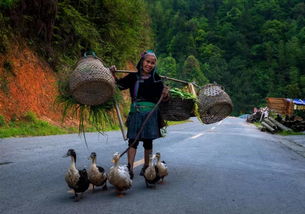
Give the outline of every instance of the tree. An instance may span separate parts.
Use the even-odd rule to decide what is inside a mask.
[[[175,58],[174,58],[170,56],[163,58],[159,58],[158,61],[158,70],[159,74],[169,77],[174,78],[179,78],[179,76],[177,74],[177,66]],[[172,87],[177,87],[178,85],[177,83],[172,81],[168,81],[166,84]]]
[[[169,56],[164,58],[159,58],[158,61],[158,70],[161,75],[166,75],[170,77],[177,77],[177,66],[176,61],[173,57]]]
[[[200,67],[200,64],[198,60],[192,55],[188,56],[184,63],[181,75],[180,75],[182,79],[192,82],[196,82],[197,84],[202,85],[206,84],[209,82],[207,78],[205,76]]]

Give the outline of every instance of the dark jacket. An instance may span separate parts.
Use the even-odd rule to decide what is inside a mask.
[[[139,73],[131,73],[120,79],[116,80],[116,82],[120,90],[122,90],[129,89],[130,93],[130,95],[133,101],[146,101],[150,102],[157,103],[162,93],[163,87],[164,87],[160,77],[157,73],[152,72],[152,75],[147,79],[141,79]],[[134,96],[135,92],[135,86],[138,79],[139,81],[139,85],[136,97]]]

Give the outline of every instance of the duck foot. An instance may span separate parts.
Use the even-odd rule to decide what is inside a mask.
[[[148,182],[144,182],[146,183],[146,187],[150,189],[155,189],[156,187],[156,185],[154,184],[149,184]]]
[[[81,198],[78,194],[75,194],[74,201],[74,202],[78,202]]]
[[[163,181],[161,181],[157,183],[162,185],[167,183],[166,182],[162,180]]]
[[[121,198],[122,198],[127,194],[122,192],[117,192],[117,193],[116,197]]]
[[[105,184],[102,189],[103,191],[107,191],[108,189],[107,184]]]

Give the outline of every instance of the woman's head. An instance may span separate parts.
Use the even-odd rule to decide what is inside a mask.
[[[155,54],[152,50],[149,50],[142,53],[141,58],[139,62],[137,67],[140,72],[145,75],[145,74],[149,74],[154,70],[156,66],[157,58]]]
[[[156,65],[156,59],[155,57],[151,55],[146,55],[148,56],[145,56],[143,60],[142,71],[144,75],[146,74],[150,74],[154,69]]]

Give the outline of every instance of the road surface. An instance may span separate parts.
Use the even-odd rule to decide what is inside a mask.
[[[77,166],[81,168],[90,166],[88,157],[92,150],[97,153],[97,162],[108,170],[112,165],[111,160],[114,152],[122,152],[127,147],[119,131],[109,132],[104,135],[90,133],[86,134],[89,149],[88,151],[83,140],[77,135],[62,135],[42,137],[14,138],[0,139],[0,213],[6,214],[29,213],[74,213],[102,213],[132,213],[155,214],[159,213],[180,214],[188,213],[211,214],[246,214],[250,213],[265,214],[305,214],[305,159],[280,142],[279,137],[261,132],[254,126],[247,123],[242,119],[230,117],[218,123],[205,126],[195,119],[191,122],[169,127],[166,137],[154,141],[154,152],[160,151],[162,156],[169,166],[169,176],[165,178],[165,183],[150,190],[146,188],[143,177],[139,176],[143,155],[143,149],[140,143],[136,159],[135,176],[132,189],[128,191],[125,197],[121,198],[116,197],[113,186],[107,191],[86,192],[82,200],[75,203],[64,180],[64,175],[69,165],[70,159],[61,157],[71,148],[75,149],[78,155]],[[126,165],[126,156],[122,157],[121,163]]]

